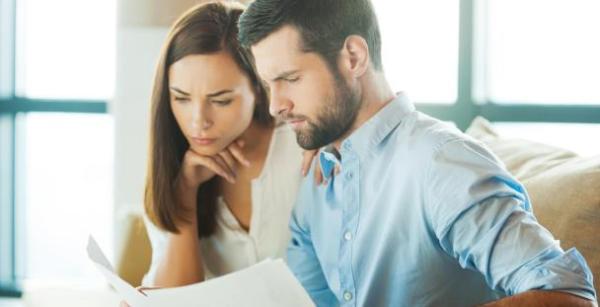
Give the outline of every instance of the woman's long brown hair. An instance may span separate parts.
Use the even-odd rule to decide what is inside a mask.
[[[200,54],[210,54],[222,51],[229,53],[254,87],[255,101],[254,121],[266,126],[273,124],[273,119],[269,116],[267,94],[255,71],[254,61],[249,50],[242,48],[237,40],[237,22],[243,10],[243,5],[220,2],[210,2],[193,7],[178,19],[173,26],[162,49],[156,72],[151,100],[149,160],[145,191],[144,205],[146,213],[152,222],[160,228],[169,232],[178,233],[177,223],[190,220],[189,213],[177,201],[176,181],[182,164],[184,155],[189,145],[177,123],[171,109],[169,88],[168,71],[172,64],[189,55]],[[215,178],[199,186],[197,193],[197,207],[198,233],[199,237],[207,237],[214,233],[216,224],[217,203],[217,186]]]

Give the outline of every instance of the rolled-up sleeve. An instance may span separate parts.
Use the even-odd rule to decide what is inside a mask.
[[[429,173],[431,186],[428,212],[430,222],[442,248],[447,253],[456,259],[463,268],[479,271],[491,288],[509,295],[513,295],[531,290],[552,290],[566,292],[591,300],[596,299],[591,272],[584,259],[575,248],[565,252],[549,231],[539,224],[533,215],[527,194],[523,186],[507,172],[499,161],[486,148],[475,142],[459,140],[446,143],[435,154]]]

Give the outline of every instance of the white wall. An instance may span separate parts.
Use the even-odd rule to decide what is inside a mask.
[[[162,44],[168,32],[168,28],[162,27],[119,27],[117,37],[117,60],[115,97],[110,107],[115,119],[115,186],[114,190],[116,227],[115,232],[115,253],[119,255],[123,237],[123,222],[128,213],[142,211],[144,185],[146,170],[148,139],[148,127],[150,103],[150,98],[155,67]]]

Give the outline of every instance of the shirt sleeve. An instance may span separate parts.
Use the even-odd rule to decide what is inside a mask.
[[[539,224],[533,214],[528,196],[523,186],[506,171],[502,163],[484,147],[475,141],[457,139],[446,143],[435,153],[429,171],[427,211],[430,223],[443,250],[458,261],[461,267],[478,271],[483,275],[489,287],[509,296],[531,290],[553,290],[567,292],[594,301],[596,296],[592,280],[592,274],[583,257],[574,248],[565,252],[549,231]]]
[[[290,268],[317,306],[338,306],[339,304],[336,297],[330,289],[324,275],[312,242],[308,226],[306,222],[305,210],[309,202],[303,200],[303,193],[307,189],[301,188],[297,203],[292,213],[290,221],[291,240],[288,247],[287,254],[287,261]],[[310,180],[304,180],[303,186],[314,183]],[[312,178],[311,173],[307,177]]]

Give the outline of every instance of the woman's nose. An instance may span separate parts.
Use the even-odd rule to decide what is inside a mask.
[[[206,130],[213,126],[213,122],[208,115],[209,115],[207,111],[208,110],[203,110],[202,107],[199,107],[195,108],[194,113],[192,117],[192,129],[196,129]]]

